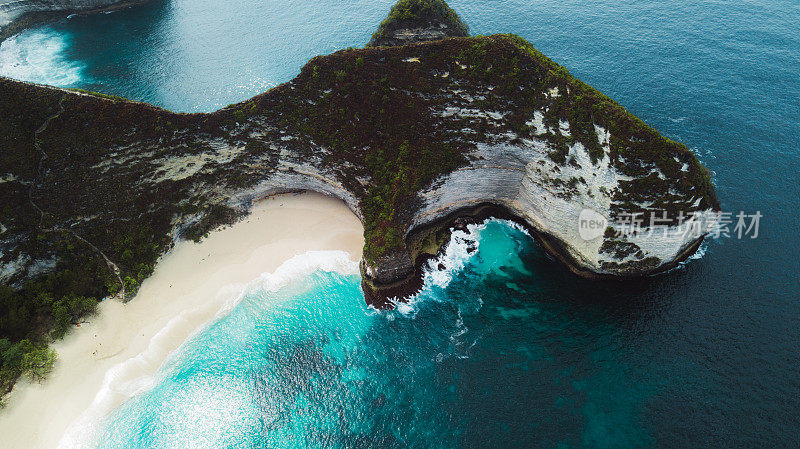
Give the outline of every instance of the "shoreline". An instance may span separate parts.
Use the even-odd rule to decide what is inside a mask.
[[[55,448],[75,421],[104,416],[141,389],[146,381],[181,344],[218,316],[229,309],[246,285],[266,272],[271,273],[293,256],[316,250],[344,250],[355,263],[360,259],[363,246],[363,228],[357,217],[338,199],[314,193],[276,195],[254,204],[248,216],[234,224],[211,233],[200,244],[182,240],[159,261],[153,274],[143,282],[137,295],[127,303],[109,298],[98,305],[98,313],[52,346],[59,355],[52,374],[40,384],[21,379],[9,395],[8,406],[0,412],[0,433],[8,447]]]
[[[111,4],[87,8],[73,8],[46,10],[33,10],[25,11],[16,16],[11,18],[4,24],[0,28],[0,45],[4,41],[28,29],[33,28],[51,23],[73,15],[89,15],[116,11],[148,3],[154,0],[122,0]]]

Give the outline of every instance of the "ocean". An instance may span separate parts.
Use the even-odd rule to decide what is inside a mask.
[[[381,313],[365,307],[357,268],[340,253],[306,254],[295,275],[254,280],[230,312],[202,329],[174,354],[140,393],[69,444],[101,448],[431,447],[444,448],[795,448],[800,446],[800,243],[798,232],[800,141],[800,5],[795,1],[569,1],[453,0],[450,4],[478,35],[513,31],[577,76],[604,92],[665,135],[688,145],[712,172],[724,212],[762,215],[757,237],[732,235],[708,240],[696,257],[669,273],[630,282],[595,282],[578,279],[548,257],[532,238],[511,223],[494,219],[472,227],[472,233],[455,232],[445,254],[427,269],[425,289],[409,303]],[[124,11],[69,19],[23,32],[0,45],[0,74],[42,83],[99,90],[179,111],[209,111],[242,100],[292,78],[310,57],[365,43],[393,2],[161,0]],[[281,270],[291,275],[296,259]]]

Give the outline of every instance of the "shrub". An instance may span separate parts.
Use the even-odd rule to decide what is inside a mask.
[[[55,351],[45,346],[34,346],[31,350],[25,353],[22,358],[21,369],[32,381],[42,381],[52,370],[56,357]]]

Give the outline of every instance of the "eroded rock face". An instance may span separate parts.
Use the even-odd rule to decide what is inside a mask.
[[[458,34],[453,32],[453,30],[443,23],[434,23],[429,26],[412,28],[402,28],[392,31],[385,37],[370,41],[370,46],[396,46],[419,42],[438,40],[446,37],[457,36]]]
[[[615,194],[624,187],[619,182],[632,179],[614,168],[609,155],[609,132],[599,128],[597,135],[604,147],[604,156],[594,164],[581,142],[569,146],[570,164],[560,165],[549,157],[547,143],[534,135],[544,133],[541,123],[529,140],[491,144],[479,144],[470,156],[471,164],[454,171],[419,193],[409,219],[408,234],[425,231],[429,224],[460,213],[469,214],[471,210],[485,204],[500,206],[519,222],[529,227],[549,251],[576,273],[585,277],[635,277],[666,270],[692,253],[705,235],[712,230],[719,217],[714,207],[694,210],[690,221],[652,229],[646,219],[639,234],[627,235],[628,223],[615,223],[612,219]],[[398,292],[399,271],[410,277],[415,270],[400,261],[416,258],[413,247],[376,261],[365,269],[366,276],[371,277],[377,289],[387,288]],[[596,230],[589,229],[582,220],[598,220],[603,226]],[[456,114],[475,114],[472,110],[460,109]],[[611,228],[623,235],[610,235]]]
[[[443,181],[420,193],[421,205],[410,224],[411,231],[456,211],[487,203],[503,206],[513,215],[538,232],[558,240],[563,245],[550,249],[566,260],[573,270],[588,275],[637,276],[665,268],[681,257],[700,238],[712,229],[718,217],[712,208],[696,212],[696,221],[673,226],[650,233],[646,222],[640,235],[613,238],[605,235],[607,228],[614,228],[615,224],[609,220],[614,193],[619,187],[619,180],[627,178],[611,167],[607,152],[597,164],[593,164],[580,142],[570,147],[570,154],[576,162],[562,167],[548,158],[546,143],[532,138],[516,144],[480,145],[474,155],[475,162],[448,175]],[[588,214],[589,218],[606,224],[594,233],[581,220]],[[617,246],[625,247],[625,251],[615,251]],[[578,178],[578,182],[571,185],[570,180]]]

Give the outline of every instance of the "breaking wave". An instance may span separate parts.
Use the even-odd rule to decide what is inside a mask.
[[[0,45],[0,74],[18,80],[61,87],[76,87],[85,83],[83,66],[67,58],[65,52],[69,46],[66,36],[53,30],[49,26],[25,31],[6,40]]]
[[[358,274],[358,263],[350,260],[348,253],[341,251],[310,251],[287,260],[272,273],[264,273],[242,289],[234,286],[224,287],[219,293],[227,296],[211,321],[197,327],[180,347],[173,351],[165,349],[171,347],[167,342],[174,338],[173,334],[186,325],[186,318],[193,310],[185,310],[168,322],[164,328],[152,337],[146,349],[138,355],[116,365],[107,371],[101,386],[92,403],[68,428],[59,443],[58,449],[85,449],[97,447],[104,418],[122,403],[153,388],[165,379],[164,367],[173,364],[186,345],[223,317],[227,316],[245,298],[270,292],[276,292],[316,273],[336,273],[346,276]],[[154,366],[162,366],[153,374],[141,375]],[[211,389],[217,392],[226,390],[225,388]],[[189,395],[191,399],[199,396]]]

